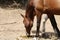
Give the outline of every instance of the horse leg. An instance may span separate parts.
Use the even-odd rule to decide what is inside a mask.
[[[42,23],[43,21],[42,28],[42,37],[47,38],[48,36],[49,35],[45,33],[45,24],[48,18],[47,14],[46,16],[45,14],[43,19]]]
[[[38,37],[39,36],[39,32],[40,26],[41,18],[42,14],[40,12],[37,16],[37,27],[36,36]]]
[[[50,20],[54,30],[54,32],[58,34],[59,37],[60,33],[59,35],[60,32],[58,28],[57,25],[55,18],[53,14],[48,14],[48,16]]]
[[[42,23],[43,21],[43,27],[42,25],[43,29],[42,27],[42,33],[45,33],[45,24],[48,18],[48,16],[46,14],[45,17],[44,16]]]

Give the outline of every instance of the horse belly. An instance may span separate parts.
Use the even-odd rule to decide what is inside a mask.
[[[51,9],[60,9],[60,0],[45,0],[44,3],[45,1],[45,6]]]
[[[52,14],[59,15],[60,15],[60,9],[48,9],[44,11],[50,13]],[[45,12],[45,14],[46,14],[46,13]]]

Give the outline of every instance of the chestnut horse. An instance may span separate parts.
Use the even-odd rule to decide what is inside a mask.
[[[27,34],[27,36],[30,36],[30,32],[33,25],[34,16],[36,15],[37,17],[37,27],[36,36],[39,36],[39,31],[41,19],[42,14],[47,14],[47,15],[50,20],[52,25],[55,32],[55,34],[56,32],[59,37],[60,34],[58,33],[60,33],[59,29],[58,29],[56,21],[54,17],[54,15],[60,15],[60,0],[29,0],[26,8],[26,12],[25,16],[21,15],[23,14],[20,15],[24,17],[24,22],[23,20],[26,30]]]

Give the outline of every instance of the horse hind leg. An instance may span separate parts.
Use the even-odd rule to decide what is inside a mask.
[[[48,14],[48,16],[50,20],[54,30],[55,34],[57,34],[60,38],[60,32],[57,26],[57,25],[54,15],[50,14],[52,15]]]

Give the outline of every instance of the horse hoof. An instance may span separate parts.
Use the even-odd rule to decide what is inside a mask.
[[[60,38],[60,33],[58,33],[58,37]]]
[[[30,34],[26,33],[27,37],[30,37]]]
[[[39,37],[39,35],[36,35],[36,37]]]
[[[30,35],[27,35],[27,37],[30,37]]]
[[[34,37],[33,40],[39,40],[39,37]]]
[[[45,33],[43,33],[42,36],[44,38],[49,38],[49,35]]]

